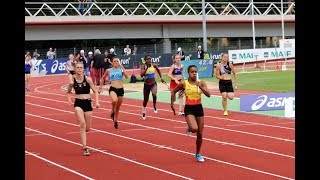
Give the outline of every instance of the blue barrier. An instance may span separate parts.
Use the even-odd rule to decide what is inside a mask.
[[[68,60],[68,58],[57,58],[59,59],[50,60],[46,59],[42,60],[33,60],[33,64],[35,65],[34,69],[32,73],[34,75],[39,75],[39,74],[43,75],[58,74],[67,73],[66,68],[66,63]],[[186,64],[185,69],[191,64],[196,64],[198,68],[199,73],[199,77],[212,77],[212,72],[213,74],[212,68],[214,60],[220,59],[220,55],[222,51],[214,51],[209,53],[210,55],[210,60],[202,60],[196,59],[196,52],[188,54],[185,54],[186,60],[180,62]],[[130,56],[119,55],[120,63],[127,69],[135,69],[140,68],[141,64],[145,63],[144,59],[145,55],[128,55]],[[160,53],[156,54],[149,54],[151,57],[151,62],[156,64],[160,67],[170,67],[173,63],[172,56],[176,53]],[[195,59],[197,60],[191,60]]]
[[[124,66],[126,69],[139,68],[141,65],[145,63],[144,57],[146,56],[144,55],[138,54],[140,55],[128,55],[130,56],[119,55],[120,61]],[[159,53],[155,54],[147,54],[151,56],[151,62],[157,64],[158,64],[159,67],[167,67],[171,66],[173,62],[172,58],[175,53]],[[214,51],[209,53],[210,60],[216,60],[221,59],[221,55],[220,54],[224,51]],[[185,57],[185,61],[193,60],[196,59],[197,55],[197,52],[195,52],[188,54],[186,52]]]
[[[33,60],[36,62],[33,62],[34,66],[33,73],[35,75],[43,75],[58,74],[67,73],[66,68],[66,63],[68,60],[68,58],[58,58],[60,59],[46,60]]]
[[[286,99],[291,99],[295,100],[295,95],[294,91],[289,93],[278,93],[262,94],[244,95],[240,96],[240,111],[244,111],[246,112],[253,111],[272,110],[284,110],[285,108],[285,103]]]

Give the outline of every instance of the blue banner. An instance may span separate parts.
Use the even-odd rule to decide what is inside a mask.
[[[47,60],[49,59],[43,60],[37,60],[35,64],[34,71],[40,74],[40,75],[44,75],[57,74],[67,73],[66,68],[66,63],[68,60],[68,58],[58,58],[60,59]]]
[[[249,112],[250,111],[272,110],[284,110],[285,103],[286,99],[293,98],[291,99],[295,100],[295,93],[277,93],[275,94],[266,94],[252,95],[248,95],[240,96],[240,110],[243,111]]]
[[[215,59],[220,59],[220,53],[223,51],[214,51],[209,53],[210,59],[204,60],[196,59],[196,52],[191,53],[186,55],[186,60],[181,62],[184,66],[185,72],[184,74],[186,78],[188,76],[187,71],[187,67],[192,64],[195,64],[198,68],[199,78],[208,77],[212,77],[213,71],[213,63]],[[59,59],[47,60],[49,59],[39,60],[34,60],[33,64],[35,65],[34,69],[32,73],[34,75],[43,75],[58,74],[67,73],[66,68],[66,63],[68,60],[68,58],[57,58]],[[138,55],[128,55],[130,56],[121,55],[117,56],[120,58],[120,63],[127,69],[139,69],[141,65],[145,63],[144,59],[145,55],[140,54]],[[158,53],[156,54],[149,54],[151,57],[151,62],[158,65],[160,67],[170,67],[173,63],[172,56],[173,58],[174,53]]]
[[[191,65],[196,65],[198,69],[198,74],[199,78],[203,78],[212,77],[213,73],[213,60],[188,60],[186,61],[181,61],[181,64],[183,64],[184,74],[185,78],[188,78],[188,66]]]
[[[140,54],[136,55],[131,55],[127,56],[123,55],[119,55],[120,60],[126,69],[139,68],[140,68],[141,64],[144,64],[145,62],[144,58],[146,54]],[[173,63],[172,56],[173,58],[174,53],[158,53],[154,54],[149,54],[151,57],[151,62],[155,64],[158,64],[159,67],[170,67]],[[208,61],[213,60],[213,62],[222,58],[220,54],[224,51],[214,51],[209,53],[209,59],[205,61]],[[197,55],[196,51],[191,53],[186,53],[185,56],[185,61],[196,60],[200,60],[198,59],[197,59]]]

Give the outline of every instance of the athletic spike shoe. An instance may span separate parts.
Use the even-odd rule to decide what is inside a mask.
[[[84,155],[83,153],[84,156],[89,156],[90,154],[89,150],[87,149],[89,148],[84,148],[83,151]]]
[[[146,118],[146,113],[142,113],[142,119],[145,120]]]
[[[116,122],[118,121],[114,122],[114,125],[115,129],[118,129],[118,122]]]
[[[226,111],[224,111],[224,116],[228,116],[228,112]]]
[[[202,154],[195,154],[196,159],[197,157],[198,162],[204,162],[204,160],[202,156],[200,155]]]
[[[154,106],[154,113],[157,113],[158,112],[156,106]]]

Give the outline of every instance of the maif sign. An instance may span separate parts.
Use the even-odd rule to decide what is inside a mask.
[[[248,62],[252,62],[264,60],[272,60],[282,58],[294,58],[295,56],[295,48],[262,48],[260,49],[252,49],[234,50],[230,50],[228,51],[229,57],[229,61],[233,61],[234,64]]]

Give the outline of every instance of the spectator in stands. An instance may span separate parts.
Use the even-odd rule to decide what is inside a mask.
[[[46,56],[47,58],[48,59],[52,59],[50,60],[54,59],[55,55],[56,55],[56,51],[53,51],[51,47],[50,46],[49,51],[48,50]]]
[[[34,51],[32,56],[32,60],[36,60],[40,57],[40,53],[39,55],[36,51]]]
[[[86,59],[84,50],[80,50],[79,58],[78,61],[83,63],[84,65],[84,71],[86,76],[88,76],[89,72],[89,69],[87,65],[87,57]]]
[[[108,50],[106,49],[104,53],[105,57],[105,60],[104,58],[105,63],[104,70],[105,70],[111,67],[112,62],[111,61],[112,57],[116,56],[113,54],[112,56],[110,55]]]
[[[89,72],[90,77],[93,79],[91,76],[92,76],[92,72],[91,74],[92,70],[90,64],[91,66],[91,62],[93,58],[93,52],[91,51],[88,52],[87,60],[87,64]]]
[[[114,48],[110,48],[109,52],[111,56],[116,56],[117,54],[115,52]],[[111,58],[110,60],[112,60]]]
[[[180,55],[180,58],[182,61],[186,59],[185,58],[184,52],[181,47],[178,47],[177,52],[178,55]]]
[[[80,53],[77,52],[75,58],[75,62],[79,62]]]
[[[198,46],[197,54],[197,58],[200,59],[204,59],[204,51],[203,51],[201,46]]]
[[[227,108],[227,99],[233,100],[234,96],[234,90],[236,90],[238,86],[238,81],[235,69],[232,63],[229,63],[228,56],[228,54],[226,53],[222,53],[221,56],[222,59],[220,63],[216,65],[215,72],[216,77],[219,81],[219,89],[222,96],[222,104],[224,112],[224,116],[226,116],[228,115]],[[233,73],[235,81],[235,88],[233,88],[231,73]]]
[[[288,13],[286,14],[295,14],[295,8],[294,10],[295,7],[292,1],[294,0],[288,0],[288,6],[287,4],[288,8],[288,11],[287,9]]]
[[[87,5],[86,9],[88,10],[88,15],[91,15],[91,9],[90,9],[94,1],[96,4],[96,0],[87,0]]]
[[[134,48],[132,55],[136,55],[137,53],[137,47],[135,45]]]
[[[78,6],[78,10],[82,16],[83,13],[84,15],[84,3],[87,1],[85,0],[78,0],[78,4],[79,2]]]
[[[111,59],[115,56],[117,56],[113,54],[111,55],[110,56],[109,50],[105,50],[104,54],[105,56],[105,60],[104,58],[105,63],[104,70],[105,71],[111,67],[112,65]],[[109,84],[110,82],[109,76],[107,76],[104,78],[104,82],[102,83],[106,84]]]
[[[94,53],[94,55],[90,65],[92,70],[93,76],[94,77],[93,82],[95,85],[99,85],[99,81],[104,73],[104,68],[105,64],[104,60],[105,58],[104,54],[101,54],[101,51],[98,49],[96,49]]]
[[[128,44],[127,46],[126,44],[126,48],[124,48],[124,55],[128,56],[129,55],[131,54],[131,49]]]

